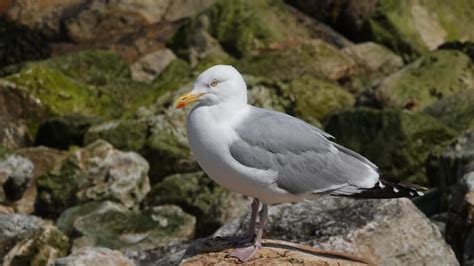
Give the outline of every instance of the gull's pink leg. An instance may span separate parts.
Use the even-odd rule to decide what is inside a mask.
[[[260,213],[260,220],[256,238],[254,244],[254,245],[242,248],[235,249],[232,253],[229,254],[229,256],[238,258],[240,261],[245,262],[255,255],[255,254],[262,245],[262,237],[268,214],[268,209],[266,204],[262,204],[262,209]]]
[[[258,210],[260,206],[260,202],[258,199],[254,199],[251,204],[251,212],[250,225],[248,230],[246,234],[241,236],[237,236],[219,237],[219,238],[238,244],[244,244],[249,242],[252,241],[255,235],[255,229],[256,221]]]

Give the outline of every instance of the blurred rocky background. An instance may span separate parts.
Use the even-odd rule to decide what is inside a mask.
[[[215,64],[232,64],[243,73],[248,84],[250,101],[255,105],[289,113],[328,131],[340,143],[364,155],[378,165],[383,173],[429,187],[429,192],[414,200],[357,200],[330,198],[310,202],[271,207],[268,237],[342,251],[368,258],[380,265],[474,265],[474,0],[433,1],[425,0],[160,0],[0,0],[0,263],[8,265],[164,265],[177,262],[187,245],[194,239],[211,235],[242,232],[250,200],[219,187],[200,170],[188,148],[185,126],[186,112],[174,110],[172,104],[177,95],[191,88],[193,79],[202,71]]]

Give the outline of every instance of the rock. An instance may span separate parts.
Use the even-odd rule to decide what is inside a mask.
[[[345,47],[342,51],[347,54],[356,61],[356,62],[361,68],[365,70],[365,74],[372,78],[381,77],[391,73],[397,70],[403,66],[403,61],[401,57],[395,54],[391,51],[385,47],[375,43],[371,42],[367,42]]]
[[[174,101],[173,97],[178,89],[191,81],[191,67],[187,62],[181,59],[176,59],[169,64],[152,83],[153,89],[150,90],[136,101],[131,109],[139,110],[153,105],[153,108],[159,108],[163,109],[165,104],[168,105]],[[142,115],[137,116],[142,118],[157,113],[153,111],[152,114]]]
[[[468,55],[471,59],[472,60],[474,60],[474,42],[466,42],[454,41],[452,42],[448,42],[438,47],[438,49],[453,50],[455,50],[460,51]]]
[[[469,57],[463,53],[456,51],[439,50],[423,56],[399,71],[394,73],[382,80],[375,90],[375,97],[383,106],[420,110],[432,104],[438,100],[463,90],[474,88],[474,68]]]
[[[39,126],[35,142],[35,145],[42,145],[58,149],[66,150],[71,146],[83,146],[84,142],[84,136],[88,128],[97,123],[100,119],[91,117],[86,117],[79,115],[68,115],[61,117],[56,117],[44,120]]]
[[[279,239],[320,248],[324,250],[335,250],[341,252],[345,252],[372,262],[376,265],[406,265],[425,264],[458,265],[456,258],[450,247],[446,244],[437,227],[415,207],[409,199],[368,200],[358,200],[334,197],[322,197],[317,200],[293,204],[287,203],[269,208],[269,221],[264,238]],[[243,233],[248,225],[249,214],[223,227],[216,232],[215,236],[238,234]]]
[[[84,143],[89,144],[99,139],[105,140],[118,149],[129,151],[135,151],[139,152],[143,149],[148,133],[148,124],[146,120],[142,119],[133,120],[133,119],[124,119],[120,120],[114,120],[106,122],[90,127],[84,137]]]
[[[446,227],[446,237],[448,242],[451,245],[462,265],[471,265],[474,261],[474,182],[474,171],[472,171],[467,173],[453,189],[448,211],[448,219]]]
[[[0,214],[0,262],[4,265],[49,265],[58,257],[65,256],[69,247],[68,239],[55,227],[34,216],[17,214]]]
[[[264,240],[263,246],[250,260],[245,263],[247,265],[265,265],[269,264],[282,265],[291,265],[295,264],[308,265],[366,265],[370,263],[359,258],[339,252],[333,252],[302,245],[279,240]],[[211,265],[215,264],[226,265],[231,265],[242,264],[237,258],[231,258],[227,256],[233,249],[233,244],[222,240],[209,238],[207,239],[199,239],[193,242],[191,246],[186,251],[179,265]]]
[[[0,117],[0,145],[10,148],[16,148],[23,147],[31,143],[31,137],[26,124],[26,121],[22,120],[15,120],[9,117]]]
[[[27,66],[18,73],[5,77],[5,79],[25,88],[28,94],[43,106],[49,114],[60,116],[73,113],[92,116],[100,114],[104,116],[110,116],[120,114],[120,106],[115,101],[110,94],[99,90],[95,87],[83,84],[67,76],[58,70],[49,67],[41,63],[33,63]]]
[[[382,173],[422,185],[428,185],[424,164],[429,152],[435,147],[446,143],[455,137],[455,133],[437,120],[425,114],[391,109],[378,110],[365,108],[358,108],[344,111],[331,115],[324,126],[327,132],[334,136],[337,142],[363,155],[376,164]]]
[[[13,208],[6,206],[0,205],[0,214],[11,214],[15,212]]]
[[[24,61],[44,59],[50,55],[50,51],[49,46],[45,39],[39,33],[22,26],[15,25],[14,23],[8,22],[3,18],[0,18],[0,69],[6,66],[20,63]]]
[[[208,21],[208,33],[219,42],[226,52],[237,57],[242,57],[257,53],[261,50],[270,49],[286,45],[301,39],[308,38],[310,34],[306,28],[301,26],[301,24],[296,17],[286,9],[281,1],[264,1],[260,0],[251,2],[238,0],[240,1],[218,1],[208,9],[195,19],[201,21]],[[179,35],[175,36],[174,47],[185,47],[189,45],[185,42],[194,38],[184,35],[187,33],[193,34],[192,32],[184,30],[178,31]],[[189,23],[189,26],[196,25],[197,21]]]
[[[134,63],[131,67],[131,71],[132,79],[149,83],[155,79],[172,61],[176,59],[175,54],[170,50],[166,48],[146,55],[141,58]]]
[[[458,138],[451,142],[449,146],[442,149],[434,149],[430,154],[426,163],[427,175],[431,184],[444,190],[447,190],[451,186],[457,184],[463,177],[467,173],[474,171],[474,130],[463,132]]]
[[[438,119],[448,126],[461,132],[468,129],[474,129],[474,105],[471,103],[474,102],[474,90],[468,89],[446,97],[440,100],[425,108],[423,111],[428,114]]]
[[[21,198],[11,204],[15,209],[16,213],[24,213],[29,214],[33,212],[34,210],[37,194],[36,179],[41,176],[45,174],[49,171],[61,165],[66,158],[68,154],[67,152],[60,151],[43,147],[33,147],[29,148],[25,148],[17,150],[13,153],[22,157],[26,158],[32,162],[34,166],[32,174],[32,182],[28,185]]]
[[[211,24],[210,17],[204,13],[195,18],[188,20],[184,25],[179,28],[169,42],[169,46],[177,53],[179,57],[184,58],[198,71],[195,72],[201,72],[210,66],[219,63],[221,64],[230,63],[232,60],[231,56],[226,53],[218,40],[211,35],[210,30]]]
[[[172,204],[180,206],[185,211],[195,216],[197,221],[196,236],[206,236],[213,233],[215,230],[224,224],[244,214],[250,206],[250,202],[242,196],[229,192],[218,185],[202,172],[195,172],[197,173],[177,174],[166,177],[161,182],[154,185],[144,201],[146,206],[155,206],[165,204]]]
[[[5,15],[7,19],[16,23],[24,26],[29,29],[38,31],[43,35],[53,39],[60,38],[63,33],[62,24],[65,19],[69,16],[74,16],[81,7],[88,2],[85,0],[73,0],[64,2],[60,0],[41,0],[37,1],[27,0],[20,0],[18,1],[13,1],[11,5],[5,11]]]
[[[32,137],[33,133],[29,128],[33,127],[35,123],[45,117],[46,117],[46,112],[39,102],[35,98],[31,97],[25,89],[17,86],[13,83],[2,79],[0,79],[0,145],[7,148],[17,148],[26,146],[32,143]]]
[[[83,265],[96,266],[134,266],[135,264],[124,256],[120,251],[110,249],[101,247],[86,247],[75,251],[71,254],[66,257],[59,258],[54,261],[53,266],[79,266]]]
[[[388,0],[384,1],[378,1],[379,3],[365,25],[365,29],[363,35],[368,35],[368,38],[378,43],[382,43],[397,53],[403,55],[406,59],[413,58],[414,55],[424,53],[429,50],[433,50],[445,42],[455,40],[472,41],[474,37],[470,24],[474,17],[474,6],[472,1],[466,0],[457,1],[453,3],[428,1],[424,2],[418,2],[406,0],[401,1]]]
[[[150,133],[145,146],[145,158],[150,162],[158,162],[150,164],[150,174],[152,183],[156,183],[166,176],[177,172],[182,173],[191,172],[199,170],[199,166],[193,157],[188,144],[185,121],[187,116],[186,112],[178,112],[172,107],[165,110],[163,114],[150,117]]]
[[[149,180],[147,175],[149,167],[148,163],[138,154],[131,152],[122,152],[115,149],[105,141],[99,140],[80,150],[71,154],[61,167],[52,171],[45,175],[40,177],[37,182],[38,190],[38,196],[36,205],[38,213],[43,215],[56,216],[67,208],[78,203],[91,201],[110,200],[121,203],[128,208],[136,207],[150,190]]]
[[[289,95],[285,95],[283,91],[283,87],[281,82],[265,78],[254,76],[248,75],[244,75],[244,79],[247,85],[248,93],[248,100],[249,104],[257,106],[262,108],[275,110],[277,111],[284,112],[288,111],[292,109],[290,100]]]
[[[179,207],[170,205],[159,206],[150,208],[140,211],[131,211],[117,203],[109,202],[92,202],[73,207],[65,211],[58,220],[58,227],[62,229],[66,233],[78,236],[74,241],[74,250],[90,246],[100,246],[130,252],[141,251],[158,248],[177,243],[189,240],[193,236],[194,232],[195,221],[194,217],[183,212]]]
[[[355,104],[355,100],[354,96],[335,83],[308,76],[301,77],[291,81],[286,89],[286,93],[289,94],[289,98],[295,102],[293,103],[295,115],[308,121],[316,120],[320,121],[332,112],[340,111],[346,108],[351,107]]]
[[[1,160],[0,161],[0,185],[3,185],[0,188],[0,202],[5,200],[12,202],[20,199],[25,191],[31,185],[33,169],[33,165],[31,161],[23,157],[16,155],[11,155]],[[2,194],[5,197],[2,201]]]
[[[113,84],[124,79],[127,79],[131,77],[131,73],[127,61],[114,52],[101,50],[84,50],[76,52],[67,53],[57,56],[55,56],[43,62],[46,65],[59,71],[67,76],[84,83],[99,86]]]
[[[285,1],[294,6],[303,12],[318,20],[327,24],[352,40],[357,41],[363,40],[364,26],[367,19],[371,16],[377,5],[378,0],[367,0],[351,1],[345,0],[341,1],[329,0],[298,0],[294,1]]]
[[[113,42],[118,40],[128,33],[130,33],[139,28],[155,25],[160,22],[173,21],[199,12],[213,2],[212,0],[191,1],[185,0],[177,2],[168,0],[136,2],[128,0],[121,0],[112,2],[104,1],[93,1],[85,8],[79,12],[77,16],[69,19],[65,23],[65,27],[69,38],[75,42],[84,43],[95,41],[104,41],[108,39]]]
[[[243,73],[266,77],[275,79],[290,80],[306,75],[335,81],[349,78],[357,73],[357,66],[354,60],[340,51],[335,47],[319,40],[310,40],[284,50],[268,52],[254,57],[246,58],[236,63],[236,67]]]

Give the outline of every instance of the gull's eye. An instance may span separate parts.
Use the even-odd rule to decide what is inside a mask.
[[[218,81],[217,80],[213,80],[210,84],[212,87],[216,87],[218,85]]]

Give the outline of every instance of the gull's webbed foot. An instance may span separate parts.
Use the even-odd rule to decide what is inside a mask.
[[[261,246],[262,245],[253,245],[245,247],[235,249],[235,250],[228,255],[228,256],[238,258],[241,262],[245,262],[247,261],[255,255],[258,250]]]

